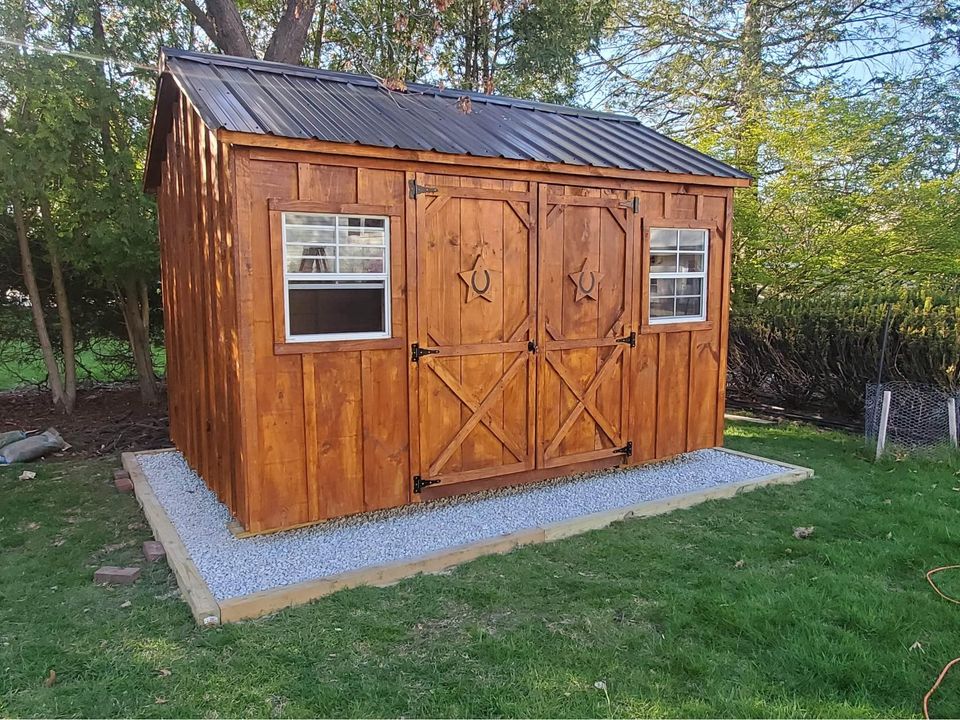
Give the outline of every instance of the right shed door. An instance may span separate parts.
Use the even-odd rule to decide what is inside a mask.
[[[538,333],[540,348],[538,364],[537,463],[539,467],[553,467],[604,458],[626,452],[629,387],[627,355],[634,338],[632,273],[636,217],[633,197],[622,191],[543,184],[539,191],[539,264]]]

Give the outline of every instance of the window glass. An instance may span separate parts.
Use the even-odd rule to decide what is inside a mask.
[[[389,231],[387,218],[362,216],[283,212],[286,307],[286,335],[291,341],[390,337],[389,307]]]
[[[650,234],[649,279],[649,317],[651,323],[686,322],[706,319],[708,231],[699,229],[651,228]]]

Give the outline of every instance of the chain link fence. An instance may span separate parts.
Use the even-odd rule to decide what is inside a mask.
[[[886,451],[935,453],[957,448],[957,429],[960,424],[960,391],[951,392],[935,386],[901,381],[893,381],[867,385],[865,401],[865,437],[869,445],[876,448],[878,458]]]

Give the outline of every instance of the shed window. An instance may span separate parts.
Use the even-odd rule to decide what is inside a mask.
[[[283,212],[283,227],[286,336],[288,340],[301,341],[386,338],[390,336],[389,220],[384,217],[291,212]]]
[[[701,229],[685,229],[655,228],[650,230],[649,295],[649,318],[651,323],[660,323],[701,321],[706,319],[708,236],[708,231]]]

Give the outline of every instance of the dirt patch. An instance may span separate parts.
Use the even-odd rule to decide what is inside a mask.
[[[161,388],[160,402],[155,406],[144,405],[140,400],[138,386],[125,383],[89,385],[78,389],[75,411],[69,416],[53,411],[48,392],[32,389],[14,390],[0,393],[0,432],[18,429],[30,431],[41,431],[51,426],[55,427],[71,447],[66,451],[50,456],[46,460],[89,458],[136,450],[154,449],[170,446],[165,388]]]

